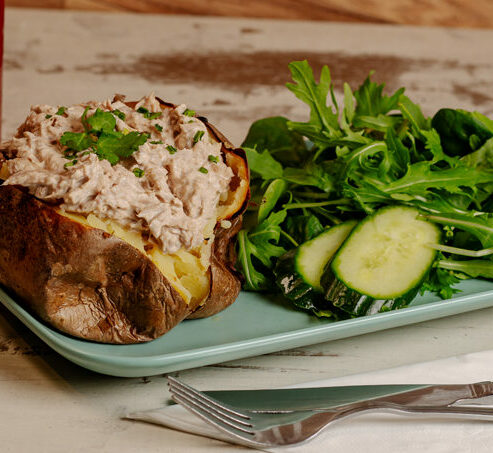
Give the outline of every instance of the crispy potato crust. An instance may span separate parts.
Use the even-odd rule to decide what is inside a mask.
[[[0,186],[0,283],[14,291],[28,307],[46,321],[63,332],[90,340],[108,343],[132,343],[148,341],[164,334],[189,314],[190,308],[151,261],[136,249],[125,242],[96,228],[88,227],[58,214],[52,207],[36,199],[18,186]]]

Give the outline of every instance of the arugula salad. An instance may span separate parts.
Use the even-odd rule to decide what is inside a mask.
[[[419,293],[431,290],[445,300],[459,290],[453,286],[464,278],[493,278],[493,121],[479,112],[442,108],[431,118],[425,117],[419,106],[406,96],[402,87],[391,95],[384,94],[384,85],[373,82],[370,75],[355,92],[345,82],[343,101],[338,104],[328,66],[322,69],[318,83],[307,61],[296,61],[288,65],[294,81],[286,86],[300,100],[310,107],[310,116],[307,122],[295,122],[283,117],[264,118],[253,123],[243,144],[250,168],[252,200],[245,216],[244,227],[238,235],[238,266],[244,277],[244,290],[280,292],[297,307],[319,316],[339,318],[364,315],[404,307]]]

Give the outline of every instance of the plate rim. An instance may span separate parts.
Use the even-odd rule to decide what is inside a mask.
[[[86,342],[98,345],[98,343],[76,338],[56,330],[34,316],[19,304],[0,286],[0,300],[7,309],[38,337],[54,350],[69,360],[94,371],[102,372],[74,360],[72,355],[76,354],[84,362],[88,360],[98,365],[122,368],[128,373],[112,375],[123,376],[143,368],[162,368],[177,362],[189,362],[200,358],[206,361],[201,366],[235,359],[231,358],[223,359],[226,354],[245,352],[247,354],[239,354],[236,359],[262,354],[270,353],[253,351],[271,344],[269,351],[273,352],[300,346],[287,345],[288,343],[305,338],[310,338],[304,345],[309,345],[344,337],[337,337],[337,332],[348,327],[363,325],[360,335],[380,330],[390,329],[405,324],[413,324],[418,322],[450,316],[493,306],[493,289],[465,295],[446,300],[439,300],[383,313],[377,313],[369,316],[329,322],[322,325],[305,327],[290,331],[241,340],[231,341],[223,344],[172,352],[142,356],[121,356],[95,351],[89,351],[79,348],[76,342]],[[336,333],[336,338],[319,339],[315,338],[329,332]],[[383,328],[378,327],[382,319],[389,320]],[[145,343],[124,346],[139,347]],[[215,356],[219,356],[219,360],[209,360]],[[158,369],[155,374],[166,372]],[[192,368],[188,365],[178,369]],[[420,317],[425,312],[425,318]],[[403,318],[404,323],[398,323]],[[117,347],[121,345],[109,345]]]

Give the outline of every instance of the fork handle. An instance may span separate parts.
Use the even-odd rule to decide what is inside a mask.
[[[469,384],[457,385],[433,385],[429,387],[395,396],[388,399],[384,398],[380,400],[401,404],[406,404],[412,406],[424,406],[428,405],[437,406],[447,406],[461,400],[476,400],[486,396],[493,395],[493,382],[488,381]]]
[[[493,407],[469,406],[424,405],[407,405],[375,400],[354,404],[341,409],[337,409],[320,412],[315,412],[297,423],[290,425],[290,434],[295,426],[295,433],[304,432],[303,439],[296,437],[296,442],[303,441],[313,437],[328,426],[335,422],[352,417],[369,413],[389,413],[397,415],[418,416],[424,417],[434,415],[446,418],[452,418],[482,420],[493,421]]]
[[[491,420],[493,421],[493,408],[479,407],[453,407],[413,406],[402,406],[404,407],[386,408],[381,409],[392,410],[390,411],[418,414],[437,414],[457,417],[462,418],[467,418]]]
[[[419,406],[405,405],[379,401],[368,402],[352,405],[344,409],[316,412],[302,421],[308,431],[310,431],[312,436],[333,422],[369,413],[389,413],[397,415],[420,416],[438,415],[445,418],[473,419],[478,420],[489,420],[493,421],[493,408],[482,407],[440,406],[429,406],[431,405]]]
[[[372,404],[356,405],[348,409],[339,411],[335,417],[333,412],[331,420],[346,418],[351,416],[360,415],[371,412],[385,412],[400,415],[415,415],[419,416],[434,415],[444,416],[447,418],[464,418],[480,420],[489,420],[493,421],[493,407],[484,407],[478,406],[474,407],[448,406],[412,406],[383,402],[376,402]]]
[[[353,403],[337,407],[336,410],[343,410],[350,409],[354,406],[381,404],[391,404],[403,406],[422,407],[446,407],[459,401],[470,401],[472,405],[475,400],[488,396],[493,395],[493,382],[487,381],[469,384],[462,384],[430,385],[404,392]]]

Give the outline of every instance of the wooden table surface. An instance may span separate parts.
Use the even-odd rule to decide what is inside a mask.
[[[411,97],[421,104],[428,115],[441,106],[474,108],[488,115],[493,115],[493,31],[466,31],[462,30],[277,21],[44,11],[8,8],[6,16],[6,39],[4,68],[3,131],[7,137],[25,117],[30,104],[45,103],[65,105],[91,99],[101,99],[124,92],[133,100],[153,90],[166,100],[186,103],[216,124],[233,142],[240,143],[252,120],[263,116],[281,114],[300,120],[308,113],[283,85],[288,79],[287,62],[307,57],[316,68],[329,63],[337,86],[348,80],[354,88],[372,68],[376,70],[375,79],[386,80],[392,89],[405,84]],[[126,411],[150,409],[164,404],[167,398],[165,375],[128,379],[101,376],[69,363],[40,342],[0,306],[0,436],[2,452],[193,452],[238,451],[242,448],[149,425],[119,419]],[[386,368],[491,348],[493,343],[493,308],[457,316],[268,355],[174,373],[196,386],[209,389],[272,387]]]
[[[247,17],[366,23],[397,24],[481,28],[493,28],[493,2],[489,0],[315,0],[217,0],[210,1],[198,0],[177,1],[172,0],[6,0],[7,6],[46,8],[74,10],[118,11],[166,14],[184,14],[206,16]]]

